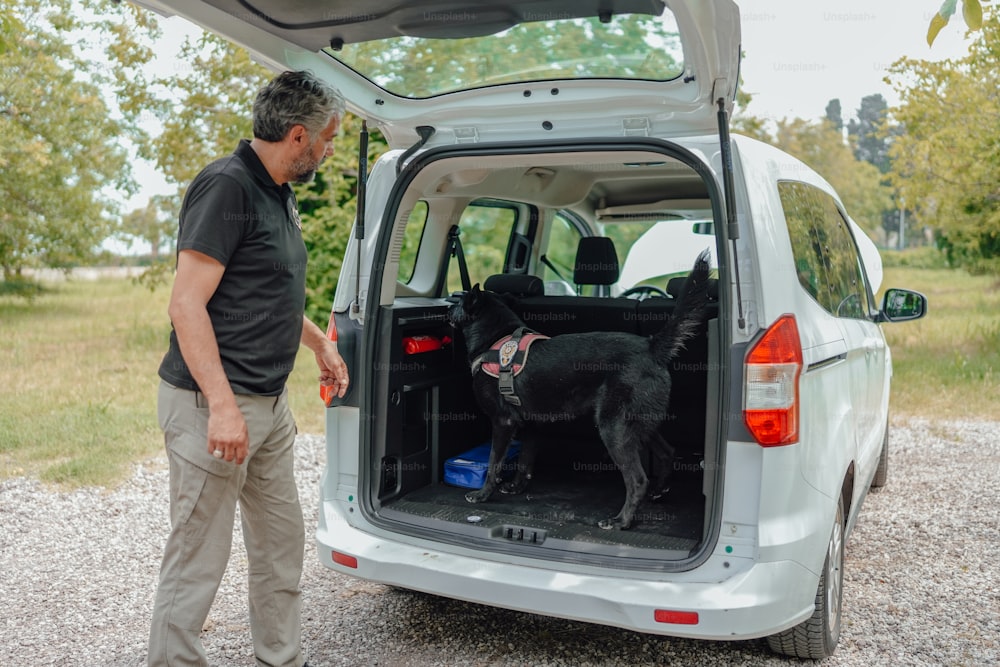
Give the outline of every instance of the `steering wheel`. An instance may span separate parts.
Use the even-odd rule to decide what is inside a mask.
[[[652,296],[670,298],[667,292],[660,288],[652,285],[636,285],[623,292],[620,296],[627,298],[636,298],[639,300],[643,300]]]

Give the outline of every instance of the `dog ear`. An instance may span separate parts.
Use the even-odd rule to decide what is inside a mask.
[[[474,306],[479,301],[482,294],[478,282],[469,289],[470,290],[465,291],[461,298],[461,301],[463,308],[468,309]]]

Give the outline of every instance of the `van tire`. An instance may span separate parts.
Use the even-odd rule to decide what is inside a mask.
[[[836,515],[822,572],[817,589],[813,614],[799,625],[767,638],[769,647],[777,653],[804,659],[823,659],[833,654],[839,640],[842,612],[843,570],[845,555],[845,539],[844,502],[842,497],[838,500]]]
[[[871,488],[878,489],[884,487],[887,481],[888,471],[889,445],[889,426],[887,422],[880,456],[875,473],[870,484]]]

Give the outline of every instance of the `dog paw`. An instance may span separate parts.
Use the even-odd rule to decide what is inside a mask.
[[[501,493],[509,495],[517,495],[523,493],[527,486],[527,480],[520,482],[514,481],[502,484],[500,488]]]
[[[602,520],[598,522],[599,528],[606,530],[624,530],[628,528],[629,524],[624,523],[617,517],[614,518]]]
[[[478,503],[483,502],[489,498],[490,493],[485,493],[485,494],[480,491],[470,492],[465,495],[467,502],[475,504]]]
[[[659,490],[652,490],[647,492],[647,498],[651,501],[655,502],[660,500],[667,495],[670,490],[670,486],[666,486]]]

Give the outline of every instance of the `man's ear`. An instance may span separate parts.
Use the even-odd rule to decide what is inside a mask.
[[[308,145],[310,142],[310,138],[308,132],[304,126],[299,124],[296,124],[291,127],[286,135],[286,140],[287,140],[296,145]]]

